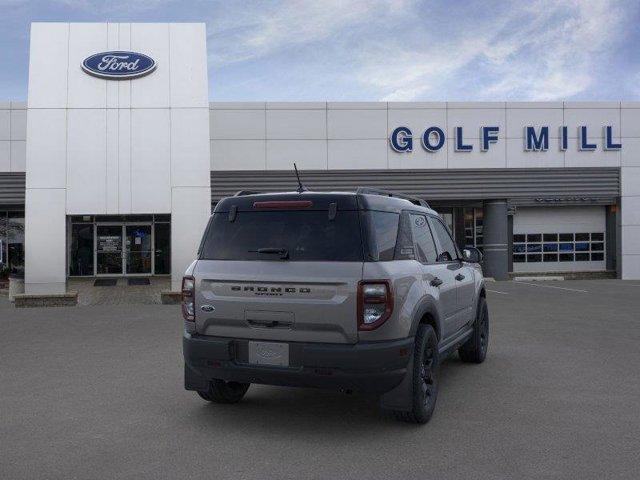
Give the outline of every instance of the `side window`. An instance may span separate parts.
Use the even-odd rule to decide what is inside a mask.
[[[371,233],[369,237],[369,255],[376,261],[386,261],[393,260],[398,232],[399,218],[399,214],[390,212],[370,211],[365,213],[368,217]]]
[[[430,217],[429,222],[433,230],[435,237],[438,239],[439,245],[437,260],[439,262],[445,262],[452,261],[458,258],[457,251],[453,240],[450,234],[444,225],[440,220]]]
[[[436,247],[429,227],[427,221],[426,216],[419,214],[410,214],[411,229],[416,249],[416,259],[423,263],[436,262]]]

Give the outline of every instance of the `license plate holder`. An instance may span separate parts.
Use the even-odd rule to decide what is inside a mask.
[[[289,344],[281,342],[271,342],[249,341],[249,352],[248,359],[250,364],[289,367]]]

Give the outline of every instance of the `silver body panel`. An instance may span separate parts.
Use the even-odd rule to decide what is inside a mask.
[[[382,262],[325,262],[225,261],[199,260],[186,272],[196,277],[196,332],[203,335],[270,341],[336,343],[353,344],[359,341],[383,341],[410,337],[419,307],[428,299],[440,320],[442,341],[451,337],[474,320],[478,296],[483,286],[482,274],[478,266],[460,262],[441,264],[422,264],[414,260],[405,260]],[[359,280],[390,279],[394,297],[393,315],[377,329],[370,331],[357,331],[357,287]],[[437,276],[444,282],[436,288],[429,283]],[[461,272],[466,278],[461,281],[454,279]]]
[[[198,333],[206,335],[262,340],[320,342],[327,343],[354,343],[358,340],[356,320],[356,300],[357,284],[362,278],[362,262],[300,262],[274,261],[231,261],[199,260],[193,270],[196,281],[196,328]],[[206,312],[201,309],[202,305],[214,306],[213,312]]]

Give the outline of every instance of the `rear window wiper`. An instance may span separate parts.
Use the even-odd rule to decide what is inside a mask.
[[[267,247],[269,248],[260,248],[256,250],[250,250],[248,251],[252,253],[267,254],[273,254],[280,255],[281,260],[282,259],[288,259],[289,257],[289,253],[287,249],[283,248]]]

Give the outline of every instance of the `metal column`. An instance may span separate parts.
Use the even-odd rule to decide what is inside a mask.
[[[492,277],[497,280],[508,280],[508,274],[509,255],[508,248],[508,227],[507,204],[507,200],[490,200],[483,203],[484,213],[484,228],[483,232],[484,240],[484,274],[488,277]]]

